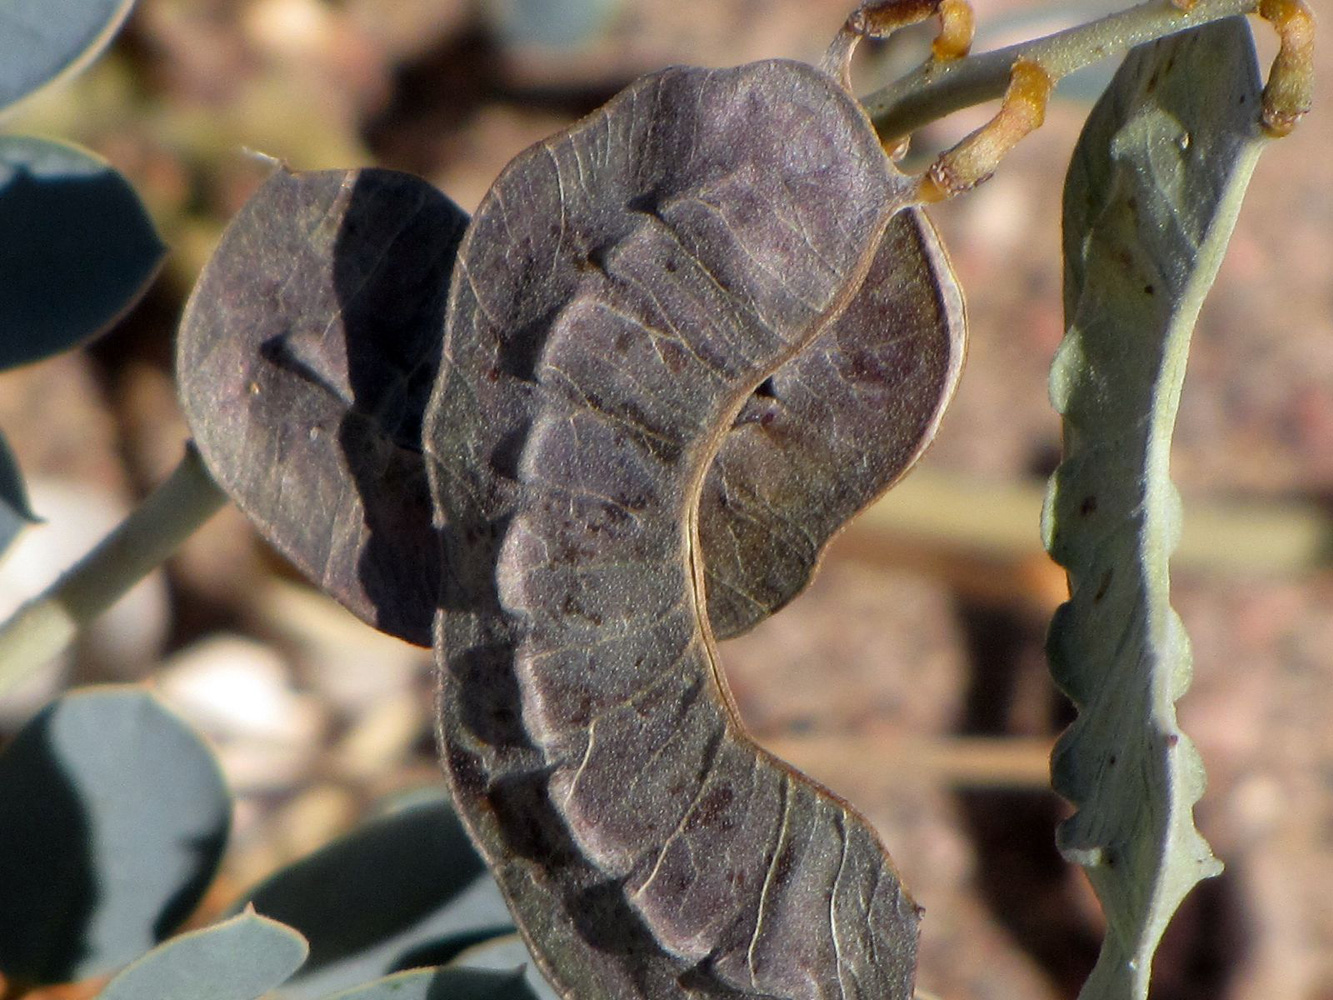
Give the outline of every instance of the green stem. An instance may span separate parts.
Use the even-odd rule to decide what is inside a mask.
[[[39,596],[27,602],[0,628],[0,693],[65,650],[78,632],[175,551],[192,534],[227,502],[227,498],[208,472],[192,442],[180,463],[168,478],[108,536]]]
[[[887,144],[957,110],[1003,96],[1009,81],[1011,67],[1019,58],[1034,62],[1055,80],[1101,60],[1124,52],[1137,45],[1230,16],[1254,13],[1258,0],[1199,0],[1188,12],[1165,0],[1152,0],[1062,32],[952,62],[931,62],[861,100]]]

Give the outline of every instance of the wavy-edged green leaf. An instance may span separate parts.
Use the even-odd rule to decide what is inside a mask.
[[[1146,997],[1153,951],[1172,913],[1197,881],[1221,869],[1193,822],[1193,807],[1205,786],[1202,764],[1190,740],[1179,731],[1174,705],[1191,680],[1191,656],[1187,636],[1169,601],[1168,559],[1179,535],[1179,498],[1168,476],[1169,449],[1191,333],[1204,296],[1213,282],[1259,150],[1259,81],[1249,28],[1233,19],[1142,47],[1132,52],[1088,120],[1071,165],[1064,194],[1066,334],[1050,373],[1053,403],[1064,416],[1065,457],[1052,480],[1042,523],[1047,549],[1068,571],[1072,598],[1054,616],[1047,646],[1052,674],[1080,711],[1053,754],[1053,784],[1079,811],[1061,826],[1057,840],[1066,858],[1084,866],[1107,914],[1108,928],[1098,964],[1081,994],[1085,999]]]
[[[64,73],[76,71],[98,54],[116,33],[134,5],[134,0],[6,0],[0,7],[0,109],[13,103]]]
[[[494,972],[463,968],[436,969],[429,968],[400,973],[331,996],[326,1000],[537,1000],[520,972]]]
[[[105,331],[138,300],[156,274],[166,250],[135,191],[113,167],[90,153],[67,144],[27,136],[0,136],[0,232],[5,236],[0,258],[0,370],[31,362],[67,350]]]
[[[245,912],[215,925],[180,936],[156,948],[120,972],[98,996],[97,1000],[256,1000],[286,980],[302,965],[308,947],[298,931],[253,912]]]
[[[4,435],[0,433],[0,554],[2,554],[23,527],[38,520],[31,511],[19,467]]]
[[[0,970],[14,979],[46,983],[81,979],[108,971],[141,955],[174,930],[194,908],[214,874],[228,831],[231,802],[215,759],[196,734],[147,693],[136,688],[105,688],[67,695],[48,707],[22,730],[0,759]]]
[[[404,954],[427,942],[471,931],[506,932],[511,925],[506,908],[448,802],[437,801],[409,807],[370,821],[353,832],[279,872],[255,889],[247,901],[258,910],[298,929],[310,942],[310,957],[297,980],[283,995],[319,996],[395,969]]]

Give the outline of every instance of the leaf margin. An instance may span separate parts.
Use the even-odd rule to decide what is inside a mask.
[[[1197,882],[1222,871],[1192,817],[1206,780],[1199,752],[1178,727],[1175,704],[1189,686],[1192,666],[1187,634],[1169,602],[1169,556],[1180,538],[1180,496],[1169,478],[1169,450],[1191,333],[1227,246],[1253,167],[1267,142],[1259,127],[1259,82],[1252,37],[1243,18],[1231,18],[1134,49],[1088,119],[1071,162],[1064,200],[1066,334],[1051,365],[1051,402],[1064,421],[1065,458],[1050,479],[1042,515],[1042,539],[1052,558],[1067,569],[1072,597],[1053,616],[1046,646],[1052,676],[1080,711],[1052,753],[1052,784],[1079,809],[1056,833],[1065,860],[1084,866],[1106,913],[1108,928],[1097,964],[1080,993],[1082,999],[1147,997],[1153,953],[1171,915]],[[1165,209],[1182,230],[1201,222],[1193,256],[1151,260],[1134,228],[1141,213],[1151,217],[1139,230],[1149,235]],[[1155,320],[1154,305],[1171,292],[1177,302],[1160,331],[1160,367],[1135,372],[1135,347],[1154,347],[1147,336],[1134,341],[1134,308]],[[1150,767],[1161,782],[1146,801],[1129,802],[1129,820],[1106,803],[1107,789],[1128,770]],[[1136,425],[1133,400],[1108,433],[1097,422],[1115,416],[1117,381],[1122,375],[1132,391],[1147,377],[1146,418]],[[1109,550],[1133,549],[1140,591],[1125,595]],[[1097,644],[1098,616],[1126,609],[1131,617],[1124,631]],[[1163,204],[1158,184],[1191,183],[1182,212]],[[1202,156],[1200,145],[1226,166],[1214,175],[1184,175]],[[1163,665],[1143,678],[1135,675],[1135,650]],[[1117,707],[1129,702],[1144,712],[1127,726]],[[1099,475],[1125,495],[1089,488]],[[1105,523],[1114,510],[1125,523]],[[1142,455],[1133,453],[1142,430]],[[1109,192],[1101,202],[1089,192]],[[1108,669],[1096,677],[1089,665]]]

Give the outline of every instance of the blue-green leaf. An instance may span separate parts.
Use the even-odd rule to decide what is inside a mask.
[[[300,966],[307,953],[306,943],[295,930],[251,912],[245,912],[221,923],[176,938],[154,949],[118,974],[98,996],[96,1000],[255,1000],[281,984]]]
[[[311,955],[297,980],[283,992],[286,996],[319,996],[394,969],[403,955],[428,941],[479,932],[491,935],[510,930],[508,911],[449,803],[437,800],[408,807],[370,821],[346,836],[275,874],[251,893],[247,901],[258,910],[300,930],[310,942]]]
[[[173,931],[191,913],[213,876],[229,827],[230,801],[215,759],[196,734],[141,689],[114,687],[76,693],[60,699],[27,724],[0,758],[0,970],[12,978],[46,983],[76,980],[107,972],[139,956]]]
[[[105,162],[70,145],[32,137],[0,136],[0,273],[0,369],[34,361],[78,345],[108,329],[146,290],[166,251],[140,200],[125,179]]]
[[[0,109],[15,102],[63,73],[75,71],[96,56],[115,34],[133,6],[133,0],[6,0],[0,7]]]
[[[1104,907],[1109,925],[1099,960],[1082,998],[1145,998],[1153,953],[1170,916],[1197,881],[1221,869],[1193,822],[1193,807],[1204,788],[1200,756],[1177,725],[1175,703],[1190,683],[1191,657],[1187,635],[1169,603],[1168,558],[1180,534],[1179,498],[1168,474],[1169,450],[1192,328],[1227,245],[1243,193],[1263,142],[1259,130],[1259,80],[1249,29],[1241,19],[1215,24],[1137,49],[1128,58],[1088,120],[1068,173],[1064,207],[1067,333],[1050,373],[1053,403],[1064,416],[1065,457],[1052,479],[1042,522],[1047,549],[1068,571],[1072,599],[1057,610],[1047,642],[1052,674],[1080,711],[1052,755],[1053,783],[1079,810],[1058,831],[1064,857],[1083,866]]]
[[[327,1000],[537,1000],[518,971],[494,972],[457,968],[441,969],[429,968],[400,973],[332,996]]]
[[[590,44],[606,32],[622,5],[622,0],[503,0],[484,5],[483,9],[501,40],[509,45],[534,45],[571,49]]]
[[[19,468],[4,436],[0,433],[0,555],[7,548],[24,525],[35,522],[37,518],[32,514]]]
[[[450,963],[450,968],[489,971],[521,970],[530,989],[539,1000],[561,1000],[560,996],[543,975],[535,958],[519,934],[513,933],[477,945],[462,953]]]

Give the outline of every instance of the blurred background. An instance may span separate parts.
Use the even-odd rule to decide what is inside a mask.
[[[1071,998],[1094,961],[1101,934],[1096,900],[1053,848],[1053,828],[1068,808],[1046,788],[1048,748],[1072,714],[1047,677],[1041,646],[1048,617],[1065,595],[1063,574],[1041,552],[1038,521],[1044,479],[1059,459],[1059,425],[1046,399],[1046,369],[1061,337],[1059,203],[1064,165],[1108,66],[1063,85],[1042,130],[1022,144],[983,188],[933,211],[969,301],[969,367],[938,439],[912,478],[836,541],[814,586],[781,614],[723,649],[732,689],[756,738],[848,797],[877,824],[925,914],[920,988],[955,1000]],[[24,467],[43,526],[30,530],[0,568],[0,612],[5,613],[87,549],[178,462],[186,436],[171,377],[174,330],[190,288],[228,221],[273,167],[255,151],[302,170],[377,164],[419,173],[470,211],[511,156],[597,106],[639,74],[673,63],[723,65],[777,55],[816,61],[847,13],[848,0],[143,0],[111,50],[86,73],[30,99],[6,128],[73,139],[103,154],[135,184],[172,251],[146,298],[89,350],[0,375],[0,424]],[[1173,567],[1174,601],[1194,642],[1195,681],[1179,710],[1210,771],[1197,822],[1228,869],[1189,897],[1159,952],[1154,998],[1333,998],[1333,548],[1333,131],[1325,72],[1313,115],[1261,161],[1224,267],[1198,327],[1175,442],[1172,470],[1185,498],[1187,535]],[[221,899],[344,830],[387,794],[437,782],[431,733],[429,654],[373,632],[304,585],[229,506],[60,664],[0,704],[0,725],[11,730],[57,689],[76,683],[144,677],[215,740],[240,803]],[[1057,30],[1118,5],[975,0],[982,49]],[[924,57],[929,29],[868,47],[856,83],[866,93]],[[917,148],[943,148],[985,119],[989,109],[971,109],[925,131]],[[1265,64],[1274,49],[1265,27],[1256,24]]]

